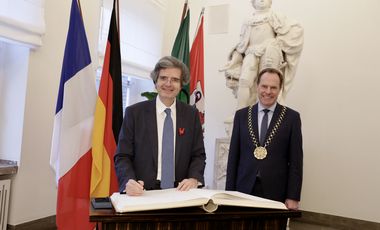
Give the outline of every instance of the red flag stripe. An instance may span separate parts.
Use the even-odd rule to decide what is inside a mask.
[[[61,229],[94,229],[94,224],[89,222],[89,194],[91,173],[91,164],[92,162],[91,151],[89,151],[79,159],[69,172],[64,175],[59,181],[57,199],[57,209],[56,218],[57,226]],[[78,178],[82,178],[79,181]]]
[[[190,52],[190,73],[191,77],[190,84],[190,91],[191,95],[190,100],[190,104],[195,105],[199,112],[199,114],[202,125],[204,124],[204,118],[205,114],[204,107],[204,55],[203,32],[203,10],[202,10],[199,27]]]

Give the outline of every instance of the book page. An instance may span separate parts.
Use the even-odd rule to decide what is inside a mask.
[[[235,191],[214,190],[204,189],[191,189],[188,191],[178,191],[174,188],[172,189],[156,190],[144,191],[143,195],[139,196],[129,196],[125,194],[115,193],[110,197],[116,212],[129,212],[153,210],[184,207],[201,206],[208,212],[214,212],[220,205],[247,207],[278,209],[287,209],[283,203],[250,195]]]
[[[236,191],[213,190],[201,189],[191,189],[190,191],[201,196],[206,197],[212,200],[214,204],[219,205],[237,206],[246,207],[266,208],[277,209],[282,209],[286,210],[287,209],[284,203],[263,198],[254,196]]]
[[[153,210],[173,208],[183,207],[200,206],[207,203],[209,199],[200,196],[189,191],[178,191],[174,188],[175,189],[154,190],[144,191],[143,195],[139,196],[129,196],[125,194],[115,193],[110,197],[114,207],[117,212],[125,212],[140,211]]]

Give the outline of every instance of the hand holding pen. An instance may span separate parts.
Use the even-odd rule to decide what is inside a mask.
[[[134,196],[139,196],[143,194],[144,190],[144,182],[140,180],[138,181],[136,181],[132,179],[131,179],[127,182],[125,191],[127,195]]]

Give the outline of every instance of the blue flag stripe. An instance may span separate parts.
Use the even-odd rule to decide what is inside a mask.
[[[68,34],[66,44],[63,62],[62,69],[56,108],[56,114],[61,110],[63,105],[64,87],[65,82],[67,81],[82,69],[91,63],[91,59],[84,26],[77,2],[74,0],[73,1],[71,9],[70,22]]]

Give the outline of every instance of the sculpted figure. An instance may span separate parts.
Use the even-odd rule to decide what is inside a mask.
[[[264,68],[271,67],[281,70],[284,76],[284,82],[281,94],[279,96],[279,101],[283,103],[292,83],[303,46],[303,29],[297,22],[277,13],[271,10],[272,0],[250,0],[255,10],[252,16],[242,25],[239,43],[233,49],[229,55],[228,62],[219,70],[225,72],[227,87],[233,89],[234,94],[237,98],[238,102],[237,110],[253,104],[257,102],[257,86],[256,82],[259,71]],[[236,84],[230,84],[233,79]]]

